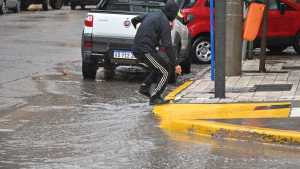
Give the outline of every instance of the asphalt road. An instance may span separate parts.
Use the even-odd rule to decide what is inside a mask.
[[[91,169],[129,168],[133,169],[194,168],[266,168],[300,168],[300,151],[298,147],[267,145],[252,142],[228,141],[217,138],[212,139],[165,131],[159,128],[159,120],[154,118],[147,100],[134,93],[140,83],[142,74],[129,73],[124,69],[120,70],[117,77],[112,81],[103,81],[100,69],[96,81],[83,81],[81,75],[80,39],[83,20],[87,11],[78,10],[74,11],[65,8],[61,10],[42,12],[24,12],[20,14],[10,14],[0,17],[0,168],[9,169],[66,169],[74,169],[78,168]],[[193,65],[193,75],[202,69],[206,65]]]

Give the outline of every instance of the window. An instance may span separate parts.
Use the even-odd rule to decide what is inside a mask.
[[[111,0],[105,5],[104,9],[109,10],[122,11],[141,12],[148,12],[159,11],[165,4],[162,0],[158,1],[160,0],[153,1],[155,0]]]
[[[279,8],[278,9],[279,5],[279,1],[277,0],[269,0],[269,9],[272,10],[278,10]]]
[[[185,8],[189,8],[193,6],[197,1],[198,0],[185,0],[182,8],[184,9]]]

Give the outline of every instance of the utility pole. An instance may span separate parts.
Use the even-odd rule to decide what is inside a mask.
[[[242,63],[242,41],[243,19],[243,0],[227,0],[226,5],[226,45],[225,43],[226,51],[226,75],[229,76],[237,76],[241,75]]]
[[[216,40],[215,44],[216,44],[215,52],[216,56],[215,61],[216,76],[215,81],[215,97],[218,98],[225,98],[225,27],[226,29],[225,22],[226,1],[228,0],[216,0],[215,3],[215,8],[216,16],[215,14],[216,24],[215,28],[216,27],[215,35]]]
[[[265,7],[263,19],[262,31],[261,44],[261,49],[259,69],[260,72],[266,72],[265,64],[266,56],[267,37],[268,27],[268,20],[269,6],[268,8],[269,4],[269,0],[265,0],[266,7]]]

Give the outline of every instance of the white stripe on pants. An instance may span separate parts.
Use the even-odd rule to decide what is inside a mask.
[[[157,92],[161,90],[162,86],[163,87],[167,80],[168,76],[168,71],[161,65],[155,60],[151,54],[147,53],[146,52],[145,56],[152,64],[156,68],[162,73],[162,77],[156,87],[153,91],[151,95],[151,97],[152,97],[157,94]]]

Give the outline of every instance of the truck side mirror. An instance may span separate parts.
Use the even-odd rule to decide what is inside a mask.
[[[186,25],[191,22],[194,18],[194,16],[190,14],[188,14],[184,20],[184,24]]]
[[[279,6],[280,14],[283,15],[284,15],[287,8],[287,5],[283,3],[280,3]]]

